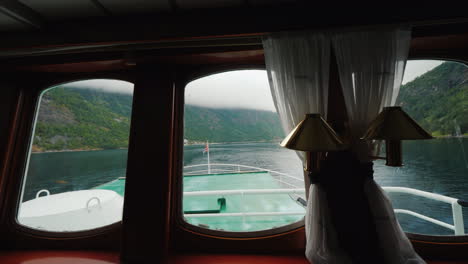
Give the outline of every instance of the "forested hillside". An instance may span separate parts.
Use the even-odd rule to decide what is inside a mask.
[[[33,145],[33,151],[64,150],[76,150],[120,148],[126,148],[128,144],[131,108],[132,104],[132,96],[127,94],[118,94],[86,89],[63,88],[59,87],[46,91],[42,97],[35,131],[35,135]]]
[[[190,141],[229,142],[262,141],[278,141],[285,136],[281,128],[280,122],[277,114],[272,112],[266,111],[242,109],[216,109],[185,105],[185,117],[184,138]]]
[[[107,149],[126,148],[128,144],[132,98],[130,94],[119,94],[79,88],[61,87],[46,91],[41,100],[32,150],[36,152],[47,151],[78,150]],[[264,111],[237,109],[216,109],[199,107],[187,105],[185,109],[185,133],[184,138],[191,142],[205,141],[218,142],[267,141],[278,141],[284,136],[276,113]]]
[[[424,128],[435,136],[448,135],[455,135],[459,133],[468,133],[468,68],[463,64],[451,62],[445,62],[410,82],[402,86],[397,103]]]
[[[132,98],[129,94],[108,93],[100,91],[78,88],[60,87],[46,91],[41,100],[33,144],[33,151],[81,150],[126,148],[128,144]],[[402,86],[397,104],[401,105],[414,119],[435,136],[464,134],[468,133],[468,68],[458,63],[446,62],[412,81]],[[184,138],[191,142],[209,141],[214,142],[275,141],[281,140],[284,136],[277,114],[272,112],[256,110],[238,109],[217,109],[185,105]]]

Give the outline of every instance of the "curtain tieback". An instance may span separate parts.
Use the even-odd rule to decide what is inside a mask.
[[[373,162],[367,162],[365,163],[360,163],[359,168],[360,175],[362,175],[363,179],[374,179],[373,175],[374,173],[373,166]]]
[[[314,184],[323,183],[331,180],[330,177],[334,177],[333,174],[336,173],[347,173],[344,171],[339,171],[341,172],[335,170],[336,167],[332,167],[331,168],[332,164],[325,162],[322,163],[322,168],[320,172],[313,172],[309,171],[308,174],[310,184]],[[369,179],[374,179],[373,175],[374,173],[373,166],[373,162],[367,162],[363,163],[359,163],[353,168],[353,172],[348,172],[354,175],[358,175],[362,180]]]
[[[309,170],[308,175],[310,182],[310,184],[316,184],[320,183],[320,179],[322,174],[318,172],[310,172]]]

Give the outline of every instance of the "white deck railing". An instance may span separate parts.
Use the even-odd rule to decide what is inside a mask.
[[[285,181],[285,179],[288,179],[299,182],[303,182],[303,180],[284,173],[268,169],[251,166],[236,164],[229,164],[214,163],[210,164],[211,170],[211,174],[232,173],[236,173],[243,172],[241,173],[256,172],[268,172],[273,174],[272,176],[276,177],[278,182],[293,188],[298,188],[298,186],[294,184]],[[202,174],[208,174],[207,170],[199,170],[184,172],[184,176],[190,176]],[[208,167],[208,164],[198,164],[194,165],[184,166],[184,170],[189,169],[201,167]],[[230,167],[226,168],[217,169],[212,167]]]
[[[238,217],[257,216],[274,216],[295,215],[304,215],[305,213],[304,211],[300,212],[291,211],[291,212],[286,211],[284,212],[251,212],[231,213],[217,213],[197,214],[184,214],[184,217],[191,217],[195,218],[204,217],[230,217],[234,216]]]
[[[243,195],[263,194],[261,195],[270,194],[301,194],[305,193],[305,189],[303,188],[299,188],[295,189],[257,189],[235,190],[222,190],[204,191],[200,191],[184,192],[184,197],[202,196],[219,195],[238,195],[245,196]]]
[[[452,230],[454,231],[455,235],[465,235],[464,227],[464,223],[462,207],[459,203],[458,199],[438,194],[423,191],[411,188],[403,187],[382,187],[386,192],[391,193],[404,193],[426,198],[450,204],[452,208],[453,225],[444,222],[409,210],[401,209],[395,209],[396,214],[397,213],[407,214],[438,225]]]
[[[215,195],[219,196],[230,195],[241,195],[241,199],[243,200],[245,195],[254,195],[277,194],[305,194],[305,188],[298,188],[296,189],[258,189],[236,190],[226,190],[204,191],[200,191],[184,192],[184,197],[205,196],[211,196]],[[242,212],[234,213],[216,213],[184,214],[185,217],[218,217],[239,216],[243,217],[250,216],[269,216],[292,215],[304,215],[306,211],[294,211],[272,212],[244,212],[243,205],[246,203],[241,203]]]
[[[280,183],[293,188],[281,189],[226,190],[191,192],[184,192],[184,196],[199,196],[218,195],[239,194],[244,195],[267,194],[277,193],[292,194],[305,194],[304,187],[283,181],[286,179],[292,179],[298,182],[304,182],[303,179],[297,178],[287,174],[272,170],[251,166],[235,164],[210,164],[211,167],[232,167],[229,169],[221,169],[211,168],[212,174],[221,173],[258,172],[263,171],[279,175],[276,180]],[[425,198],[450,204],[452,208],[453,225],[424,215],[410,210],[402,209],[394,209],[395,213],[402,214],[407,214],[454,231],[455,235],[465,235],[463,213],[461,204],[466,204],[466,202],[462,202],[458,199],[438,194],[423,191],[416,189],[404,187],[381,187],[388,193],[403,193]],[[304,214],[304,212],[242,212],[238,213],[227,213],[205,214],[186,214],[185,217],[214,217],[237,216],[250,216],[273,215],[295,215]],[[206,174],[207,170],[195,170],[197,171],[184,172],[184,176],[190,176],[202,174]],[[206,164],[185,166],[184,169],[189,169],[209,166]],[[246,170],[242,171],[243,168],[251,171]]]

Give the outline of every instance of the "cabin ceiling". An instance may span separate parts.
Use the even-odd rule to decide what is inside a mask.
[[[310,29],[315,30],[341,29],[349,27],[362,27],[378,25],[400,24],[413,25],[413,38],[433,36],[440,39],[447,35],[455,35],[453,42],[457,42],[456,35],[468,35],[468,15],[463,8],[455,6],[446,7],[442,6],[427,7],[423,9],[418,6],[401,8],[397,6],[382,8],[377,6],[373,9],[358,3],[351,3],[347,6],[333,1],[319,2],[303,0],[47,0],[0,0],[0,61],[4,67],[50,64],[73,63],[92,61],[109,61],[102,65],[118,65],[117,61],[125,61],[132,57],[140,61],[146,61],[151,58],[188,63],[206,58],[204,54],[235,54],[242,57],[249,52],[257,52],[262,49],[261,38],[265,33],[284,30]],[[222,63],[231,63],[230,59],[215,57],[208,59]],[[423,50],[431,42],[421,41],[419,47]],[[257,54],[253,60],[250,56],[244,56],[258,63],[261,56]],[[419,57],[427,53],[418,53]]]
[[[298,0],[74,0],[70,1],[58,0],[2,0],[0,3],[0,31],[7,32],[22,30],[27,30],[32,28],[43,29],[48,23],[61,21],[80,20],[91,18],[106,18],[131,15],[172,13],[194,9],[217,9],[238,8],[261,7],[272,6],[302,1]]]
[[[343,3],[332,1],[284,0],[0,0],[0,30],[2,37],[0,48],[11,48],[50,45],[63,45],[94,42],[106,42],[148,40],[167,38],[266,32],[290,29],[307,29],[340,28],[347,26],[407,23],[413,24],[430,23],[441,24],[467,22],[468,16],[464,8],[452,5],[448,6],[402,7],[396,5],[383,8],[378,5],[372,6],[360,3]]]

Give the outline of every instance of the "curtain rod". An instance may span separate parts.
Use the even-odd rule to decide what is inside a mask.
[[[132,42],[132,41],[116,43],[99,43],[93,44],[68,46],[64,45],[48,47],[25,48],[10,50],[0,51],[0,58],[31,57],[35,56],[60,55],[97,52],[130,51],[134,52],[144,50],[176,49],[193,48],[227,47],[235,47],[261,45],[261,36],[266,33],[254,33],[256,34],[232,35],[216,36],[173,39],[150,41],[140,41]]]
[[[389,29],[397,27],[405,27],[412,28],[436,26],[452,25],[464,23],[468,23],[468,17],[462,17],[464,18],[449,19],[431,20],[417,21],[413,21],[394,23],[387,23],[383,22],[380,24],[371,24],[373,25],[365,24],[358,25],[342,26],[338,25],[336,26],[322,27],[318,27],[313,29],[301,28],[285,30],[274,31],[270,33],[296,32],[306,31],[320,33],[340,33],[360,31],[370,30],[374,30]]]
[[[71,54],[97,52],[122,51],[154,50],[163,49],[204,48],[217,47],[236,47],[258,45],[262,45],[262,37],[269,34],[270,32],[260,32],[258,33],[252,33],[197,37],[173,38],[156,40],[138,41],[125,41],[106,43],[107,42],[88,44],[84,45],[80,44],[76,44],[71,46],[64,45],[60,45],[41,47],[32,47],[9,50],[0,50],[0,58],[7,58]],[[368,25],[336,26],[316,28],[314,29],[301,28],[273,31],[271,33],[289,32],[299,32],[304,31],[328,33],[341,32],[347,32],[369,30],[376,30],[384,28],[401,27],[407,27],[417,29],[418,27],[441,26],[468,22],[468,18],[464,18],[432,20],[416,21],[393,23],[387,23]]]

